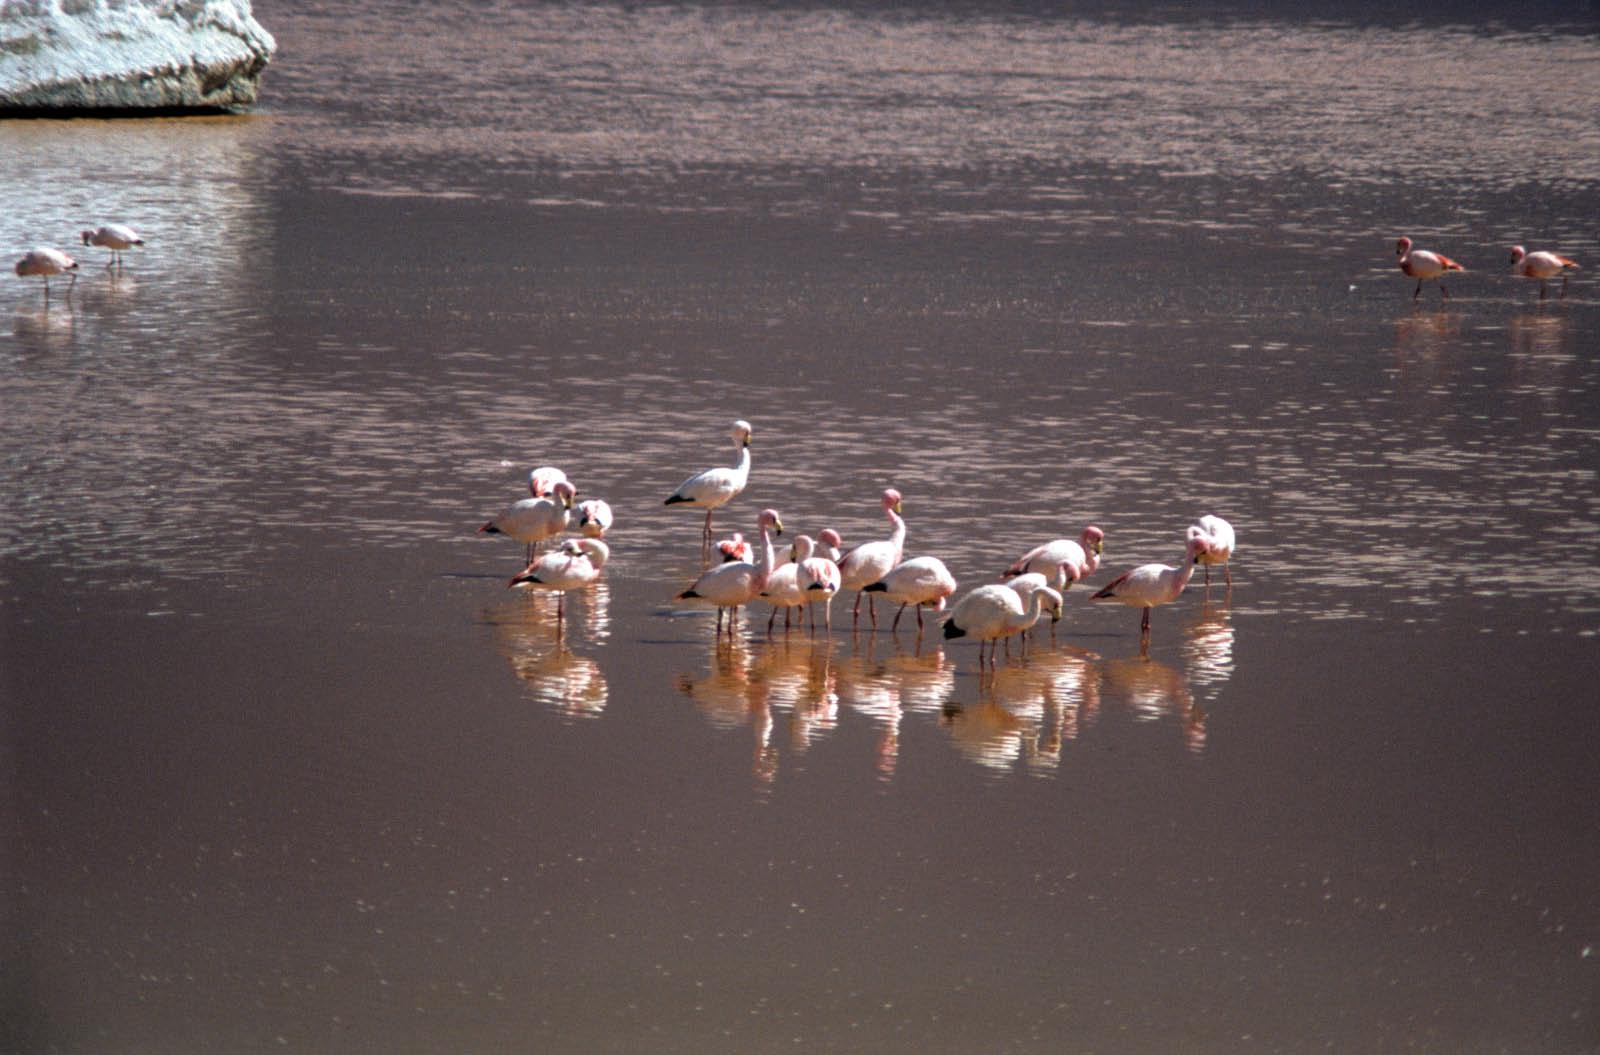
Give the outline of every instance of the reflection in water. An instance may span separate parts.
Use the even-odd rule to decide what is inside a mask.
[[[1197,704],[1186,676],[1174,667],[1146,657],[1109,660],[1101,668],[1102,698],[1109,703],[1125,703],[1139,718],[1154,722],[1172,718],[1179,722],[1186,745],[1195,753],[1202,753],[1206,744],[1205,712]]]
[[[538,603],[550,599],[528,596],[487,609],[482,613],[482,621],[493,627],[499,649],[510,663],[514,672],[527,686],[533,698],[566,715],[578,717],[596,717],[606,708],[609,692],[606,677],[594,659],[576,654],[552,636],[553,605]]]
[[[1045,678],[1044,700],[1045,724],[1037,755],[1037,764],[1051,767],[1058,766],[1064,742],[1078,740],[1084,726],[1092,722],[1100,704],[1100,682],[1096,665],[1100,658],[1098,654],[1068,646],[1055,649],[1039,650],[1029,660]]]
[[[42,300],[35,306],[22,306],[17,309],[13,323],[13,333],[24,353],[60,352],[71,345],[75,335],[77,318],[71,297],[58,297],[47,303]]]
[[[1207,697],[1214,700],[1233,674],[1234,631],[1231,624],[1231,608],[1226,604],[1218,604],[1208,601],[1186,622],[1180,650],[1191,680],[1197,688],[1205,690]]]
[[[715,726],[730,728],[749,723],[755,733],[752,772],[762,784],[769,785],[777,778],[779,751],[772,743],[774,720],[766,695],[753,682],[751,645],[743,635],[726,638],[719,635],[710,642],[711,660],[708,672],[698,677],[685,673],[679,675],[677,685],[679,691],[692,700],[702,717]]]
[[[832,665],[833,644],[825,639],[785,639],[763,648],[750,669],[751,691],[763,696],[768,707],[786,710],[790,716],[790,745],[798,753],[809,747],[815,738],[835,728],[837,724],[839,697],[835,689],[836,675]]]

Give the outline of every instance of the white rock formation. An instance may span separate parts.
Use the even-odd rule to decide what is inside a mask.
[[[228,107],[251,104],[256,100],[258,79],[277,44],[252,16],[249,0],[0,0],[0,114],[8,110],[196,108]]]

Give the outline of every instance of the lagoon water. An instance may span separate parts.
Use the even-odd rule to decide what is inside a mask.
[[[71,296],[0,275],[0,714],[0,1050],[23,1052],[1567,1052],[1600,1050],[1600,732],[1594,716],[1600,645],[1600,41],[1592,5],[1472,5],[1453,14],[1261,4],[1179,6],[419,4],[257,4],[281,49],[250,115],[155,121],[13,121],[0,124],[0,230],[10,253],[120,220],[149,240],[114,274],[89,250]],[[980,678],[973,644],[849,629],[849,597],[836,601],[831,639],[766,633],[760,604],[731,645],[671,598],[698,573],[700,515],[660,505],[688,472],[732,461],[728,422],[754,423],[752,484],[716,521],[749,534],[767,505],[794,531],[881,535],[880,489],[902,490],[911,553],[940,555],[968,589],[1035,544],[1098,523],[1108,536],[1099,585],[1134,563],[1178,560],[1187,523],[1216,511],[1240,531],[1231,588],[1197,579],[1139,647],[1138,614],[1071,590],[1057,631]],[[556,648],[553,602],[506,589],[521,547],[474,530],[549,463],[618,511],[604,583],[569,599],[564,648]],[[1509,245],[1558,249],[1584,264],[1560,298],[1505,273]],[[1405,233],[1469,269],[1414,302],[1391,247]]]

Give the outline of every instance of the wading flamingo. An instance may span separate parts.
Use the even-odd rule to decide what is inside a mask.
[[[1564,298],[1567,284],[1567,272],[1579,268],[1577,262],[1549,251],[1536,251],[1528,254],[1523,247],[1519,245],[1510,249],[1511,274],[1540,280],[1540,300],[1547,297],[1547,280],[1560,274],[1562,280],[1562,288],[1560,296]]]
[[[557,483],[570,482],[564,471],[552,466],[544,466],[533,469],[529,475],[529,488],[531,496],[535,498],[540,498],[550,494]]]
[[[14,271],[20,277],[42,276],[44,282],[45,298],[49,298],[49,276],[70,273],[69,294],[77,279],[78,264],[73,257],[62,251],[46,247],[39,247],[28,252],[15,264]]]
[[[593,538],[584,538],[576,540],[567,540],[560,548],[540,556],[509,581],[508,588],[523,586],[556,593],[558,598],[558,633],[564,614],[564,598],[567,592],[584,587],[597,580],[604,565],[609,557],[609,550],[604,542]]]
[[[800,560],[811,555],[815,542],[809,535],[798,535],[791,548],[791,556],[772,570],[759,596],[772,606],[767,630],[769,637],[773,632],[776,616],[781,609],[784,613],[786,633],[789,628],[793,608],[804,606],[807,597],[799,582]]]
[[[907,529],[901,515],[902,496],[897,490],[890,488],[881,493],[882,506],[893,527],[889,538],[865,543],[844,552],[838,560],[842,588],[858,591],[853,610],[852,627],[858,623],[861,598],[866,586],[883,578],[901,559]],[[871,625],[876,628],[876,617],[872,599],[868,597]]]
[[[583,536],[593,538],[602,538],[613,523],[613,513],[608,503],[599,499],[590,499],[579,503],[577,507],[578,527]]]
[[[1186,555],[1181,569],[1157,563],[1140,565],[1120,576],[1092,596],[1091,600],[1109,599],[1128,606],[1142,608],[1141,641],[1148,640],[1150,629],[1150,611],[1152,607],[1174,601],[1181,595],[1206,547],[1205,534],[1197,527],[1190,527],[1187,532]]]
[[[121,252],[134,246],[144,246],[144,241],[132,228],[119,224],[109,224],[93,230],[85,230],[81,232],[82,245],[104,247],[111,251],[106,267],[122,266]]]
[[[1229,563],[1235,548],[1235,533],[1228,521],[1213,515],[1205,515],[1198,520],[1197,525],[1204,537],[1205,549],[1198,559],[1204,569],[1205,583],[1209,587],[1209,567],[1213,565],[1223,565],[1227,585],[1231,588],[1231,571]]]
[[[1104,545],[1104,532],[1098,526],[1090,525],[1084,528],[1078,540],[1057,539],[1035,548],[1014,562],[1002,575],[1003,579],[1035,572],[1044,574],[1053,588],[1061,592],[1098,569]]]
[[[944,618],[943,636],[947,639],[971,637],[980,642],[980,670],[984,664],[984,646],[988,644],[990,666],[994,666],[996,642],[1033,624],[1043,611],[1050,611],[1053,616],[1059,617],[1062,604],[1062,596],[1049,586],[1042,586],[1032,593],[1026,604],[1016,590],[1000,584],[986,584],[975,589],[959,600]]]
[[[742,419],[733,423],[729,434],[739,451],[737,463],[731,467],[718,467],[705,470],[686,479],[665,501],[665,505],[684,505],[689,507],[706,509],[702,553],[703,560],[708,557],[712,538],[712,519],[714,511],[742,492],[747,485],[751,462],[749,447],[752,431],[750,424]]]
[[[915,606],[919,636],[924,628],[922,609],[925,605],[937,612],[943,612],[946,606],[946,599],[955,593],[958,584],[941,560],[935,557],[923,556],[904,561],[893,568],[881,579],[864,587],[863,592],[882,593],[887,601],[900,603],[891,627],[891,634],[895,632],[907,605]]]
[[[724,608],[729,610],[729,637],[733,635],[739,606],[748,604],[765,589],[773,567],[773,550],[771,534],[782,534],[781,520],[776,510],[766,509],[759,514],[758,521],[760,540],[754,563],[742,560],[726,562],[706,570],[688,589],[677,595],[678,600],[703,599],[717,606],[717,635],[721,634]]]
[[[1412,298],[1419,299],[1423,281],[1437,278],[1443,299],[1449,299],[1450,295],[1442,279],[1447,272],[1465,270],[1460,264],[1441,254],[1426,250],[1412,249],[1412,240],[1408,237],[1400,237],[1396,243],[1397,265],[1407,276],[1417,278],[1418,282]]]
[[[813,547],[811,554],[802,556],[797,550],[796,560],[799,570],[797,581],[806,596],[805,608],[811,633],[815,632],[814,604],[820,602],[824,609],[825,631],[831,633],[831,601],[841,587],[841,573],[834,558],[823,555],[822,547]],[[824,538],[830,534],[837,540],[838,534],[826,528],[821,534]],[[827,547],[837,554],[836,546]]]
[[[537,545],[565,531],[570,521],[576,490],[569,481],[563,480],[555,484],[550,495],[539,498],[523,499],[509,506],[479,528],[479,533],[502,534],[527,544],[527,559],[531,564]]]
[[[1026,605],[1033,594],[1041,589],[1049,587],[1060,592],[1060,588],[1054,587],[1042,572],[1031,572],[1026,574],[1011,577],[1004,585],[1016,592]],[[1019,631],[1024,649],[1026,649],[1029,632],[1037,619],[1022,627]],[[1061,618],[1058,611],[1051,624],[1051,635],[1053,640],[1055,634],[1055,624]]]

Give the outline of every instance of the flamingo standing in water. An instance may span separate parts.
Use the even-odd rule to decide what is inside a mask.
[[[578,518],[578,528],[585,537],[602,538],[613,523],[613,513],[608,503],[600,499],[590,499],[578,504],[576,510]]]
[[[1577,262],[1554,253],[1545,251],[1526,252],[1523,246],[1517,245],[1510,249],[1510,260],[1513,275],[1540,280],[1540,300],[1547,298],[1547,280],[1560,274],[1562,280],[1562,288],[1560,296],[1564,298],[1567,284],[1567,272],[1579,268]]]
[[[1049,586],[1042,586],[1033,591],[1026,604],[1018,592],[1002,584],[985,584],[968,593],[945,615],[943,635],[947,639],[971,637],[980,641],[980,670],[984,664],[984,646],[988,644],[990,667],[995,663],[994,653],[998,640],[1031,626],[1046,609],[1059,619],[1062,603],[1062,596]]]
[[[14,266],[15,273],[20,277],[39,276],[43,278],[46,301],[50,291],[48,277],[70,272],[69,294],[77,279],[78,263],[67,253],[49,247],[38,247],[26,253]]]
[[[754,563],[742,560],[729,561],[708,569],[688,589],[677,595],[678,600],[704,599],[717,605],[717,633],[720,638],[724,609],[729,610],[729,637],[733,635],[738,607],[749,603],[765,590],[773,565],[773,550],[771,535],[783,533],[781,520],[776,510],[764,509],[758,517],[760,540]]]
[[[861,599],[865,587],[880,580],[901,560],[907,528],[901,514],[902,495],[892,487],[883,491],[881,499],[883,508],[892,525],[890,538],[865,543],[844,552],[838,560],[842,588],[858,591],[853,610],[852,627],[858,623]],[[871,625],[876,628],[876,617],[872,599],[868,597]]]
[[[106,267],[122,266],[121,252],[134,246],[143,246],[145,241],[131,228],[121,224],[109,224],[93,230],[85,230],[81,232],[82,243],[86,246],[95,246],[104,247],[111,251]]]
[[[1205,585],[1209,586],[1209,567],[1218,564],[1223,565],[1227,585],[1231,588],[1231,571],[1229,563],[1235,548],[1235,533],[1228,521],[1213,515],[1205,515],[1198,520],[1197,525],[1204,537],[1205,549],[1198,559],[1204,569]]]
[[[805,593],[799,582],[800,562],[802,555],[810,557],[815,542],[809,535],[798,535],[791,549],[791,557],[773,569],[760,596],[772,607],[767,630],[769,637],[773,632],[776,616],[781,609],[784,613],[786,633],[789,627],[793,608],[803,606],[806,601]]]
[[[1413,300],[1419,299],[1423,281],[1437,278],[1443,299],[1449,299],[1450,295],[1442,279],[1447,272],[1465,270],[1461,265],[1440,253],[1412,248],[1413,244],[1409,237],[1400,237],[1396,243],[1397,265],[1407,276],[1417,278],[1418,282],[1413,296]]]
[[[481,526],[477,531],[488,534],[503,534],[527,545],[527,560],[531,563],[537,546],[547,539],[555,537],[565,531],[570,521],[576,490],[569,481],[562,480],[555,484],[550,495],[544,497],[524,499],[512,504]]]
[[[1084,528],[1078,540],[1057,539],[1035,548],[1010,565],[1002,575],[1003,580],[1031,573],[1043,573],[1053,588],[1061,592],[1098,569],[1104,545],[1104,531],[1097,526],[1089,525]]]
[[[558,549],[542,555],[510,580],[508,587],[526,586],[534,589],[555,592],[558,598],[558,634],[564,614],[564,598],[567,592],[587,586],[598,578],[603,567],[609,557],[609,548],[600,539],[586,538],[567,541]]]
[[[686,479],[665,501],[665,505],[681,505],[706,509],[702,553],[703,560],[708,557],[712,538],[712,519],[714,511],[742,492],[747,485],[751,462],[749,448],[752,431],[750,424],[742,419],[734,422],[729,434],[739,450],[738,461],[733,467],[718,467],[705,470]]]
[[[1125,605],[1142,608],[1141,641],[1147,641],[1150,633],[1150,610],[1155,606],[1175,601],[1181,594],[1191,578],[1194,569],[1206,547],[1205,535],[1199,527],[1190,527],[1187,532],[1186,555],[1181,569],[1157,563],[1140,565],[1120,576],[1092,596],[1091,600],[1109,599]]]
[[[1025,604],[1034,593],[1043,588],[1049,587],[1061,593],[1061,588],[1053,586],[1044,574],[1039,571],[1011,577],[1004,585],[1016,592],[1022,599]],[[1036,619],[1021,628],[1019,633],[1025,651],[1029,638],[1029,633]],[[1055,623],[1059,621],[1059,611],[1051,624],[1051,637],[1055,638]]]
[[[922,609],[926,605],[936,612],[944,612],[947,598],[955,592],[957,583],[942,561],[935,557],[923,556],[904,561],[893,568],[881,579],[864,587],[862,592],[883,593],[887,601],[900,603],[891,629],[893,635],[907,605],[915,606],[919,636],[924,628]]]
[[[841,573],[833,557],[825,555],[828,550],[837,555],[838,534],[826,528],[821,534],[823,539],[832,534],[835,544],[827,546],[826,550],[818,546],[807,547],[810,552],[804,552],[797,546],[796,559],[798,570],[797,581],[805,595],[806,612],[810,631],[814,636],[815,630],[814,602],[821,602],[824,610],[826,632],[831,633],[831,601],[841,587]]]

